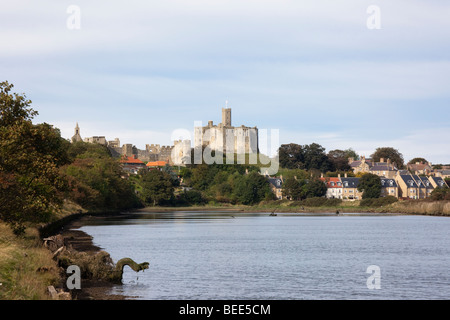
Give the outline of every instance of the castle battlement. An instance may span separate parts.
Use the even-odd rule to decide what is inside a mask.
[[[248,127],[244,125],[237,127],[231,126],[231,108],[222,108],[222,122],[217,125],[214,125],[213,121],[209,120],[207,126],[199,127],[194,127],[195,138],[194,143],[194,147],[203,146],[210,146],[212,150],[220,151],[224,153],[232,152],[233,153],[258,153],[258,129],[256,126],[252,127]]]

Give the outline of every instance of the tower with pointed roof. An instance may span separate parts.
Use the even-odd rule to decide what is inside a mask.
[[[78,123],[76,123],[75,132],[74,136],[71,139],[72,143],[83,141],[80,134],[80,129]]]

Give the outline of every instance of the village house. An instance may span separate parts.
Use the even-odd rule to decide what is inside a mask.
[[[416,163],[410,164],[407,165],[407,169],[412,173],[416,175],[430,175],[433,170],[431,163],[417,162]]]
[[[427,178],[430,180],[428,181],[430,181],[434,188],[447,188],[449,187],[444,178],[435,176],[431,176]]]
[[[344,200],[361,200],[363,192],[358,191],[358,186],[360,178],[350,177],[343,177],[345,178],[340,178],[340,179],[342,183],[343,191],[343,195],[342,195]]]
[[[399,198],[408,199],[424,199],[430,197],[432,192],[435,188],[428,178],[429,177],[409,174],[400,174],[395,178],[399,188]]]
[[[122,166],[124,171],[128,173],[137,174],[141,169],[146,168],[146,164],[134,156],[129,156],[123,155],[119,161]]]
[[[440,170],[436,170],[435,175],[436,177],[440,177],[444,179],[449,178],[450,178],[450,170],[448,169],[444,169]]]
[[[355,161],[353,158],[349,158],[349,164],[355,174],[362,173],[371,173],[382,177],[394,179],[397,174],[398,169],[396,167],[394,163],[392,163],[390,159],[381,158],[379,162],[375,162],[370,159],[366,159],[363,155],[360,160]]]
[[[340,174],[338,177],[323,177],[323,174],[320,179],[322,181],[326,184],[327,188],[326,198],[331,199],[342,199],[343,197],[343,190],[342,183],[340,178]]]
[[[272,192],[275,196],[277,200],[282,200],[283,198],[282,190],[283,180],[282,176],[278,177],[268,177],[268,179]]]
[[[373,165],[373,163],[371,159],[366,159],[366,157],[362,155],[360,160],[354,160],[354,158],[349,158],[349,165],[355,174],[360,173],[368,173],[370,169]]]
[[[398,186],[395,179],[389,178],[381,178],[381,197],[392,196],[398,198]]]
[[[383,177],[387,178],[394,179],[397,174],[398,169],[392,164],[390,159],[386,159],[388,160],[386,162],[384,158],[380,158],[380,162],[375,163],[370,167],[369,172],[370,173]]]
[[[148,169],[161,168],[167,165],[168,165],[168,161],[152,161],[147,163],[146,166]]]

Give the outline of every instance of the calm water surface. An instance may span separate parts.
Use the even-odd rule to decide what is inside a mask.
[[[131,218],[110,218],[87,225],[80,229],[94,237],[94,243],[110,253],[115,262],[124,257],[129,257],[139,262],[150,261],[150,269],[137,273],[126,267],[122,284],[113,288],[113,293],[126,295],[138,299],[312,299],[449,299],[450,292],[450,217],[412,216],[298,216],[283,214],[273,217],[266,214],[237,214],[210,212],[191,212],[145,213],[140,212]],[[380,267],[380,290],[369,290],[366,282],[370,276],[366,271],[371,264]]]

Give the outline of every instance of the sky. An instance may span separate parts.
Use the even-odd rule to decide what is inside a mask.
[[[227,103],[232,109],[232,124],[279,131],[279,144],[290,143],[304,144],[319,143],[327,150],[352,148],[360,155],[370,156],[378,147],[393,147],[402,153],[406,161],[421,156],[434,163],[450,163],[450,3],[446,1],[386,0],[306,0],[172,0],[156,1],[17,0],[0,2],[0,81],[6,80],[14,85],[14,91],[25,94],[39,114],[33,121],[49,123],[60,129],[63,137],[70,139],[78,121],[81,137],[104,136],[109,140],[119,138],[122,144],[131,143],[142,149],[148,144],[172,145],[174,139],[185,138],[180,132],[192,132],[195,121],[221,123],[221,110]]]

